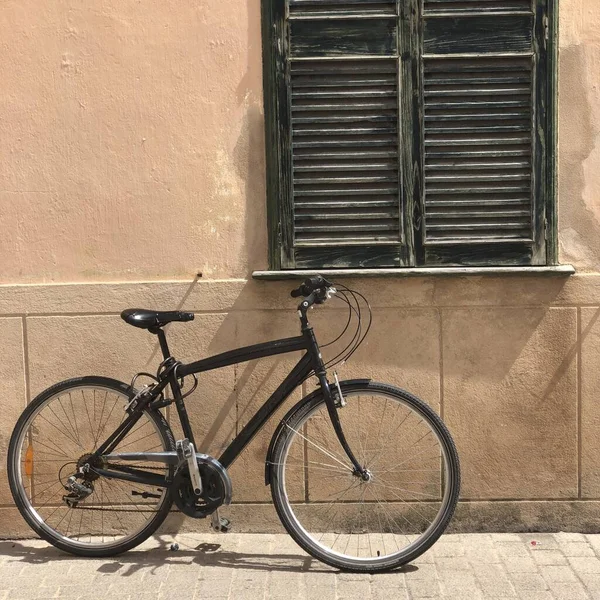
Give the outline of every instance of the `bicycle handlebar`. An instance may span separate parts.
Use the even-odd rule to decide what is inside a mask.
[[[291,298],[307,297],[317,290],[321,290],[325,291],[328,287],[332,287],[332,284],[321,276],[317,275],[312,277],[307,278],[302,285],[291,291]]]

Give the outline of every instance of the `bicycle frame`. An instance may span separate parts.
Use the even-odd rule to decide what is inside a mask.
[[[133,406],[130,415],[96,451],[92,457],[119,458],[123,460],[148,460],[178,465],[179,459],[176,452],[109,454],[137,423],[145,408],[160,408],[174,402],[185,437],[197,448],[178,379],[185,376],[209,371],[240,363],[276,355],[300,351],[305,352],[296,365],[279,386],[232,441],[217,460],[225,468],[229,467],[282,404],[301,383],[314,372],[317,377],[326,401],[329,414],[335,431],[355,470],[355,474],[362,475],[363,470],[349,447],[341,427],[337,413],[336,401],[330,388],[321,354],[312,328],[308,323],[306,315],[309,304],[305,301],[299,307],[302,335],[244,347],[187,364],[177,363],[171,356],[164,331],[160,329],[153,331],[158,337],[165,361],[166,373],[153,390],[149,397]],[[161,487],[169,487],[170,479],[145,471],[121,465],[111,465],[113,471],[95,467],[94,471],[103,476]],[[156,401],[168,384],[171,388],[174,400]]]

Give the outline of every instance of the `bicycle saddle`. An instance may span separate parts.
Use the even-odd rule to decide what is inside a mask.
[[[124,310],[121,314],[121,317],[125,322],[138,328],[147,329],[155,327],[161,327],[173,321],[186,322],[194,320],[194,313],[177,311],[157,311],[134,308]]]

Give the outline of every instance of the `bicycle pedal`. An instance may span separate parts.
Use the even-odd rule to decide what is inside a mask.
[[[224,518],[220,518],[220,527],[219,531],[223,533],[228,533],[231,528],[231,523],[228,519]]]
[[[214,531],[222,533],[226,533],[230,530],[231,526],[231,522],[227,518],[219,516],[218,510],[211,515],[211,527]]]

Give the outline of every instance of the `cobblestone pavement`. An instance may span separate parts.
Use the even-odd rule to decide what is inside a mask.
[[[166,599],[245,600],[267,599],[368,600],[430,598],[479,599],[521,598],[529,600],[600,598],[600,535],[560,534],[497,534],[447,535],[417,561],[395,572],[374,576],[340,573],[308,557],[285,535],[230,534],[182,534],[175,537],[179,550],[169,550],[173,539],[169,536],[154,538],[135,550],[111,559],[81,559],[67,555],[39,541],[0,541],[0,599],[67,598],[154,600]]]

